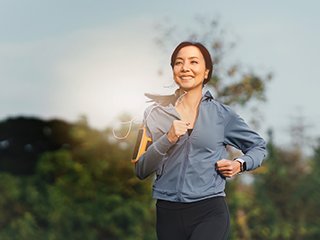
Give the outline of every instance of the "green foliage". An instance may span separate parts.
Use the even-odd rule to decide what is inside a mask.
[[[242,181],[243,175],[227,182],[227,197],[231,216],[232,230],[230,239],[241,240],[259,239],[278,240],[291,239],[289,240],[311,239],[319,239],[320,235],[320,229],[319,225],[320,219],[320,201],[319,203],[320,193],[316,190],[320,188],[320,172],[318,167],[320,163],[320,141],[314,151],[314,156],[310,159],[303,156],[301,151],[296,148],[291,150],[280,148],[275,146],[271,138],[268,145],[268,156],[262,167],[253,172],[254,179],[253,184],[249,184]]]
[[[38,160],[33,175],[14,175],[4,172],[0,172],[0,239],[48,239],[52,240],[61,239],[107,239],[150,240],[155,239],[155,211],[154,202],[151,198],[151,178],[145,181],[136,179],[130,159],[138,126],[134,126],[133,132],[126,141],[115,141],[110,128],[100,132],[90,128],[85,121],[81,121],[62,134],[66,135],[76,144],[69,147],[43,153]],[[286,239],[319,239],[320,205],[319,201],[320,175],[319,167],[320,161],[320,141],[314,150],[314,154],[310,159],[306,159],[298,149],[290,150],[280,148],[274,145],[271,138],[268,145],[268,157],[261,168],[249,175],[249,173],[238,176],[228,181],[226,192],[231,218],[232,228],[230,239],[240,240],[261,239],[275,240]],[[245,182],[248,175],[253,179],[253,183]]]
[[[34,175],[25,176],[13,175],[6,173],[0,173],[0,191],[2,196],[0,200],[0,239],[78,239],[126,239],[130,240],[141,239],[154,239],[154,218],[153,201],[150,194],[151,188],[151,181],[140,182],[134,175],[133,166],[130,162],[131,152],[131,143],[125,145],[111,140],[110,128],[103,131],[97,131],[90,128],[82,121],[73,126],[65,135],[70,135],[78,144],[69,149],[62,148],[58,150],[45,153],[38,159]]]
[[[314,208],[318,201],[315,201],[315,196],[314,191],[317,187],[316,182],[310,179],[314,177],[319,178],[319,174],[309,172],[309,166],[313,166],[313,159],[309,160],[304,158],[299,150],[286,150],[278,148],[271,141],[268,145],[269,154],[264,167],[266,170],[255,177],[254,191],[255,193],[253,212],[252,210],[249,215],[249,224],[251,228],[252,239],[318,239],[315,230],[320,228],[316,227],[314,218],[310,218],[311,214],[317,212],[316,215],[320,213]],[[316,221],[319,223],[319,216]]]

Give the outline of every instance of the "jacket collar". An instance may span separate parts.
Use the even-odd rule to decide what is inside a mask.
[[[171,103],[167,104],[169,105],[164,106],[160,104],[158,104],[158,107],[167,113],[174,116],[178,119],[180,119],[179,113],[177,112],[175,108],[175,104],[171,102]],[[209,90],[207,90],[203,95],[201,101],[201,102],[210,101],[215,99]],[[170,95],[173,96],[175,95]]]
[[[209,90],[208,89],[205,93],[204,95],[203,93],[202,101],[214,100],[215,99]]]

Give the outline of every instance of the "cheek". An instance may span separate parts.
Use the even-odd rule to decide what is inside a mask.
[[[199,79],[202,78],[200,79],[204,78],[205,74],[204,72],[198,69],[199,70],[194,71],[194,75],[198,78],[196,79]]]
[[[177,70],[173,69],[172,74],[173,78],[176,80],[178,72]]]
[[[197,73],[200,73],[198,74],[204,78],[208,77],[207,76],[207,71],[202,69]]]
[[[174,80],[176,80],[176,75],[173,71],[172,75]]]

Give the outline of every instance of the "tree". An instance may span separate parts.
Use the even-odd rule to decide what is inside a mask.
[[[265,163],[265,171],[255,177],[254,188],[255,194],[253,208],[249,215],[249,224],[251,228],[252,239],[306,239],[306,212],[304,206],[304,180],[308,173],[307,163],[306,160],[299,150],[286,150],[276,147],[273,142],[272,135],[270,131],[270,139],[268,145],[268,157]]]
[[[150,194],[151,188],[150,181],[141,182],[135,177],[130,160],[133,142],[125,144],[112,140],[112,132],[109,127],[104,131],[100,131],[90,128],[87,122],[82,120],[77,123],[70,124],[66,131],[58,133],[61,139],[70,139],[73,144],[66,148],[58,142],[59,149],[38,153],[41,157],[37,158],[33,174],[22,175],[0,172],[0,189],[2,196],[0,202],[0,239],[101,239],[126,239],[130,240],[143,239],[154,239],[153,219],[153,201]],[[39,121],[40,126],[45,121]]]
[[[320,185],[320,171],[319,167],[320,161],[320,140],[319,138],[317,144],[314,148],[314,153],[310,160],[309,165],[308,163],[309,168],[306,175],[304,177],[302,182],[298,186],[298,190],[300,194],[301,201],[301,205],[298,206],[304,213],[304,217],[302,220],[302,224],[301,230],[304,234],[304,239],[320,239],[320,229],[319,225],[320,219],[320,191],[319,193]]]

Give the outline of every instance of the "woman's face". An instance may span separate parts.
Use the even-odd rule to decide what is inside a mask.
[[[202,88],[203,82],[205,78],[207,78],[209,71],[210,70],[206,69],[204,57],[198,48],[194,46],[186,46],[181,49],[178,53],[174,63],[173,70],[173,76],[176,83],[183,89],[187,91],[196,88]]]

